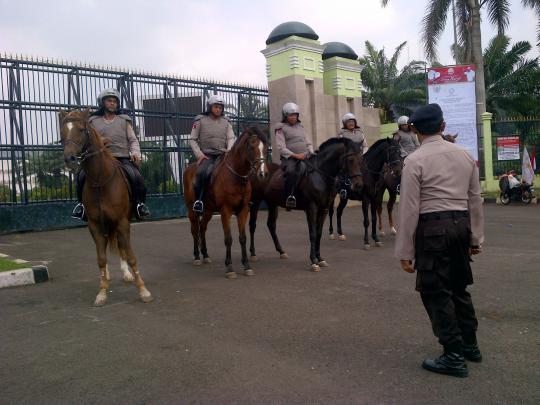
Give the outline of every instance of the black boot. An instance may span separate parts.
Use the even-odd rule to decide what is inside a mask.
[[[137,204],[136,211],[138,219],[142,219],[150,214],[149,208],[144,204],[144,203],[140,202]]]
[[[347,199],[348,195],[347,190],[344,188],[342,188],[339,193],[340,199],[344,200]]]
[[[482,355],[479,349],[476,337],[476,334],[469,334],[467,335],[463,335],[463,339],[462,348],[463,354],[466,359],[473,362],[482,362]]]
[[[421,366],[426,370],[441,374],[449,375],[463,378],[468,376],[468,369],[463,355],[457,350],[458,352],[451,351],[447,348],[445,348],[445,352],[440,356],[434,359],[425,359]]]
[[[193,211],[197,214],[202,215],[204,211],[204,205],[202,200],[196,200],[193,205]]]
[[[78,203],[75,207],[71,215],[72,218],[81,220],[86,221],[87,219],[85,213],[84,205],[82,203]]]
[[[292,194],[291,194],[287,197],[286,204],[286,208],[289,212],[292,209],[296,208],[296,199],[294,195]]]

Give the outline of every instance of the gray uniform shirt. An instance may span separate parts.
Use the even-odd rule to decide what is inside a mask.
[[[483,229],[484,225],[479,172],[476,163],[468,151],[462,147],[443,140],[441,135],[434,135],[425,139],[419,149],[405,159],[401,180],[398,227],[395,248],[395,257],[401,260],[413,260],[415,256],[414,238],[419,219],[419,214],[444,211],[469,211],[471,226],[471,246],[477,246],[483,243],[484,239]]]
[[[361,144],[363,148],[363,149],[364,154],[367,150],[367,143],[365,140],[364,134],[361,128],[356,128],[352,131],[347,129],[342,128],[337,135],[338,138],[342,138],[344,137]]]
[[[313,148],[311,143],[306,136],[303,127],[299,122],[294,125],[291,125],[287,123],[281,123],[276,126],[275,132],[276,140],[276,145],[280,153],[281,159],[288,159],[292,154],[296,154],[305,153],[303,154],[313,153]]]
[[[109,139],[111,143],[108,147],[113,156],[120,158],[128,158],[132,155],[136,154],[140,155],[140,149],[139,142],[134,132],[131,122],[131,118],[127,115],[122,114],[116,116],[113,120],[109,121],[102,116],[91,116],[89,122],[99,134],[105,138]]]
[[[399,142],[401,150],[401,157],[405,157],[413,152],[420,146],[419,142],[415,133],[411,131],[407,132],[399,130],[393,134],[394,139]]]
[[[191,148],[197,159],[206,154],[210,154],[223,153],[231,149],[235,141],[234,133],[231,125],[229,119],[223,116],[216,118],[209,115],[200,115],[196,117],[193,125],[189,141]]]

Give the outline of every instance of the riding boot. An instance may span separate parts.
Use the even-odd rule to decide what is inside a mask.
[[[296,168],[296,164],[289,160],[286,161],[285,182],[285,191],[286,201],[285,206],[287,211],[289,211],[297,206],[296,202],[296,198],[294,194],[295,192],[297,180],[296,177],[297,177],[295,172]]]
[[[204,211],[204,205],[203,200],[204,190],[206,190],[211,178],[212,172],[215,162],[218,157],[217,155],[209,155],[209,158],[203,161],[197,170],[194,188],[195,195],[197,198],[193,205],[193,210],[197,215],[202,215]]]
[[[196,214],[201,215],[202,215],[204,211],[203,196],[203,190],[201,179],[197,178],[195,182],[195,184],[194,188],[195,194],[198,198],[197,199],[194,203],[193,206],[193,210]]]
[[[86,177],[85,173],[81,169],[76,177],[76,184],[78,203],[73,210],[71,216],[72,218],[81,220],[86,222],[87,218],[85,212],[85,208],[82,202],[82,194]]]

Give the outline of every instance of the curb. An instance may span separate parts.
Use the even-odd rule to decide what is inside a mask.
[[[41,283],[49,280],[49,275],[48,268],[43,265],[37,265],[30,268],[25,268],[9,271],[0,272],[0,288],[4,288],[24,285]]]

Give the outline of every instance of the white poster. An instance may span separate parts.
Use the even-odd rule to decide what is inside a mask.
[[[478,143],[476,123],[475,66],[473,65],[465,65],[463,66],[453,66],[437,68],[429,68],[428,73],[428,93],[429,103],[435,103],[439,104],[443,112],[446,127],[444,134],[458,135],[456,143],[461,145],[468,149],[478,163]]]

